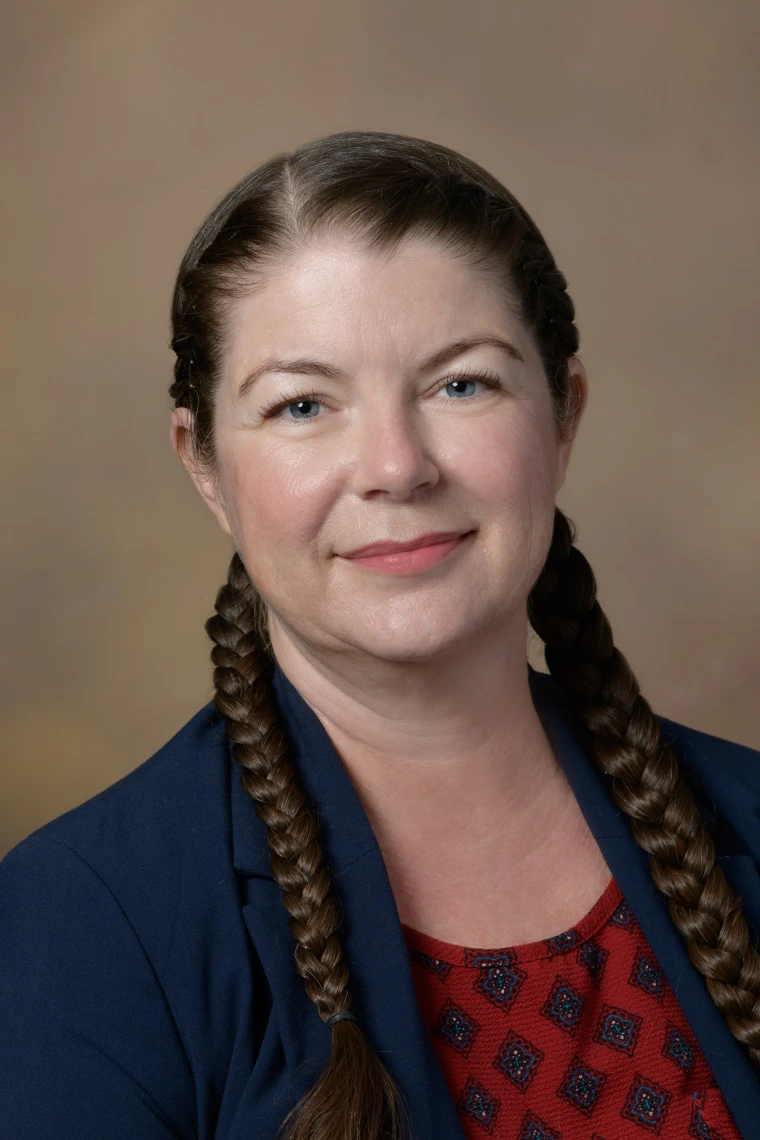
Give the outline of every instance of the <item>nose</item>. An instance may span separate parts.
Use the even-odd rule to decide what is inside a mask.
[[[381,410],[375,407],[372,415],[366,416],[357,428],[354,490],[362,498],[384,498],[401,501],[406,500],[421,491],[431,489],[439,482],[440,473],[431,451],[431,441],[425,438],[423,426],[411,410],[400,407],[392,408],[387,405]]]

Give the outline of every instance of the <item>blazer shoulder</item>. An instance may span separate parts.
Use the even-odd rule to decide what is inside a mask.
[[[694,775],[711,783],[717,781],[724,785],[736,784],[737,790],[744,790],[760,797],[760,751],[727,739],[706,733],[660,715],[659,719],[664,737],[673,743],[680,755],[686,769]]]
[[[172,894],[176,883],[193,874],[199,891],[208,886],[210,875],[217,881],[232,874],[230,855],[230,757],[222,720],[211,704],[201,709],[169,742],[131,772],[90,799],[39,828],[6,855],[15,863],[22,849],[33,862],[33,853],[53,846],[66,847],[91,868],[121,900],[130,900],[139,912],[151,896],[158,906]]]
[[[205,1105],[221,1103],[239,1027],[250,1015],[252,980],[249,937],[241,910],[240,886],[232,859],[231,758],[223,719],[207,705],[152,757],[99,794],[42,827],[13,848],[0,864],[0,1021],[6,1005],[16,1023],[29,1026],[30,1040],[13,1046],[6,1064],[25,1104],[34,1102],[35,1072],[28,1072],[24,1058],[45,1055],[53,1023],[93,1044],[102,1056],[125,1068],[130,1089],[124,1095],[125,1135],[158,1137],[156,1120],[167,1122],[160,1136],[196,1135],[196,1098]],[[70,1050],[51,1061],[51,1081],[72,1091],[71,1137],[97,1134],[81,1125],[79,1083],[60,1072],[90,1073],[91,1062]],[[113,1079],[106,1073],[101,1084],[112,1104],[118,1104]],[[3,1048],[0,1040],[0,1103],[3,1099]],[[138,1102],[148,1104],[150,1124],[140,1116]],[[59,1136],[58,1130],[43,1132],[35,1123],[34,1136]]]
[[[760,864],[760,751],[692,728],[660,716],[663,738],[671,744],[680,760],[685,777],[702,804],[714,818],[716,846],[719,852],[736,850],[731,834],[741,837],[744,851]]]
[[[745,795],[749,794],[753,800],[760,796],[760,751],[717,736],[706,733],[658,714],[657,718],[664,739],[673,745],[685,772],[710,787],[714,785]],[[567,695],[549,675],[530,668],[531,691],[541,707],[547,707],[568,724],[573,720]]]

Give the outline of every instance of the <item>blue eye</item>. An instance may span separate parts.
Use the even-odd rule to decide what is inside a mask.
[[[485,372],[480,372],[476,374],[462,374],[447,378],[440,384],[438,391],[446,391],[447,395],[453,396],[457,400],[468,400],[485,393],[476,389],[478,385],[487,391],[501,387],[499,377]]]
[[[470,396],[474,394],[472,390],[464,391],[477,383],[477,381],[470,379],[457,379],[447,383],[445,387],[447,391],[454,390],[453,394],[459,397],[465,396]]]
[[[312,399],[303,399],[287,404],[287,410],[289,411],[294,408],[303,414],[294,415],[290,417],[296,420],[302,420],[312,418],[316,418],[315,415],[309,413],[313,410],[315,413],[319,406],[319,402]]]

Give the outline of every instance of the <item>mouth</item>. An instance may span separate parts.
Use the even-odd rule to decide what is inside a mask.
[[[472,532],[454,531],[445,532],[429,532],[407,542],[381,542],[369,544],[342,555],[343,558],[356,559],[377,556],[395,555],[437,544],[453,542]]]
[[[385,575],[406,576],[417,574],[435,568],[463,547],[465,541],[476,532],[476,531],[434,532],[423,535],[404,543],[387,542],[370,544],[342,556],[358,567]]]

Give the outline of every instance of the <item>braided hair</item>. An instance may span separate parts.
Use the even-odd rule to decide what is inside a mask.
[[[545,658],[552,677],[570,697],[571,708],[586,731],[596,763],[611,778],[611,796],[628,818],[635,841],[650,857],[651,878],[667,900],[671,919],[685,941],[690,960],[705,979],[711,997],[735,1037],[748,1049],[751,1061],[760,1065],[760,957],[751,943],[740,901],[715,861],[714,843],[680,771],[677,756],[662,736],[658,722],[623,654],[614,645],[610,625],[596,598],[596,583],[591,566],[574,544],[573,525],[557,510],[549,557],[528,601],[531,624],[545,643]]]
[[[503,185],[480,166],[438,143],[378,132],[345,132],[322,138],[266,162],[241,181],[210,214],[186,252],[177,277],[172,305],[172,345],[176,354],[172,399],[193,412],[193,448],[197,461],[214,469],[214,391],[223,355],[228,307],[273,263],[305,240],[337,224],[372,248],[392,251],[407,234],[429,238],[493,274],[532,336],[543,361],[559,436],[571,429],[577,415],[567,363],[580,345],[566,282],[534,221]],[[652,879],[667,900],[670,915],[728,1028],[760,1065],[760,957],[752,945],[740,901],[716,864],[713,843],[669,745],[626,660],[614,644],[610,626],[598,602],[593,571],[575,544],[574,526],[557,507],[550,550],[528,599],[528,617],[545,646],[547,669],[566,694],[596,763],[610,778],[611,796],[628,818],[635,841],[649,854]],[[294,772],[287,729],[272,684],[275,661],[268,633],[267,610],[237,553],[206,629],[211,640],[216,706],[224,717],[244,788],[265,825],[272,870],[290,918],[296,964],[308,994],[333,1034],[328,1067],[284,1121],[281,1135],[289,1140],[400,1140],[405,1127],[401,1099],[392,1078],[351,1015],[350,975],[342,954],[339,907],[322,854],[316,818]]]
[[[320,848],[317,819],[298,783],[290,760],[287,733],[270,685],[275,662],[263,634],[263,606],[237,553],[231,561],[227,581],[216,598],[216,613],[205,625],[213,644],[215,704],[226,719],[228,736],[241,771],[241,781],[266,828],[273,878],[281,890],[295,942],[295,961],[309,996],[325,1021],[334,1018],[331,1059],[323,1075],[299,1107],[298,1124],[291,1135],[332,1138],[337,1135],[330,1124],[337,1111],[345,1115],[345,1136],[356,1137],[394,1135],[401,1114],[398,1094],[389,1074],[351,1018],[336,1016],[350,1012],[349,976],[339,937],[340,915]]]

